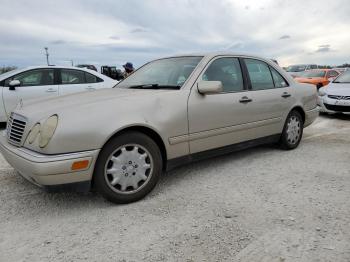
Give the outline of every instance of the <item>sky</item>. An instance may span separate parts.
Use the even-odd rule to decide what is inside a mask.
[[[350,62],[350,0],[344,0],[259,0],[135,0],[44,0],[0,0],[0,65],[12,65],[20,67],[46,64],[44,46],[49,48],[50,64],[65,65],[83,63],[94,64],[99,67],[103,65],[115,65],[119,67],[129,60],[137,67],[155,58],[177,54],[219,51],[249,53],[277,59],[282,66],[299,63],[309,63],[337,65]]]

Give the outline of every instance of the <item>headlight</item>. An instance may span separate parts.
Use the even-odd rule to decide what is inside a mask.
[[[52,115],[54,116],[49,117],[43,124],[40,130],[39,145],[42,149],[43,148],[48,144],[54,133],[56,129],[58,122],[58,116],[56,115]]]
[[[36,139],[40,131],[41,126],[40,123],[37,123],[31,130],[28,136],[28,140],[29,144],[32,144]]]
[[[326,94],[325,90],[323,89],[325,88],[320,88],[318,91],[319,96],[325,96]]]

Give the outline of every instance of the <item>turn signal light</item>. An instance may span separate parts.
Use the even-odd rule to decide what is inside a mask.
[[[89,160],[84,160],[80,161],[77,161],[72,164],[71,170],[79,170],[87,168],[89,165]]]

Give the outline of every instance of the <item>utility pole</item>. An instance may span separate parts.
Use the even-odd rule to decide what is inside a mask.
[[[43,48],[45,49],[46,61],[47,59],[47,64],[49,67],[49,58],[48,47]]]

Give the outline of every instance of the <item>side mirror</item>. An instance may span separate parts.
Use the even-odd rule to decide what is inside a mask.
[[[197,88],[199,93],[204,95],[207,94],[214,94],[219,93],[223,91],[223,86],[221,81],[201,81],[197,83]]]
[[[12,80],[11,82],[10,80],[9,86],[9,90],[15,90],[15,88],[21,85],[20,81],[18,80]]]

